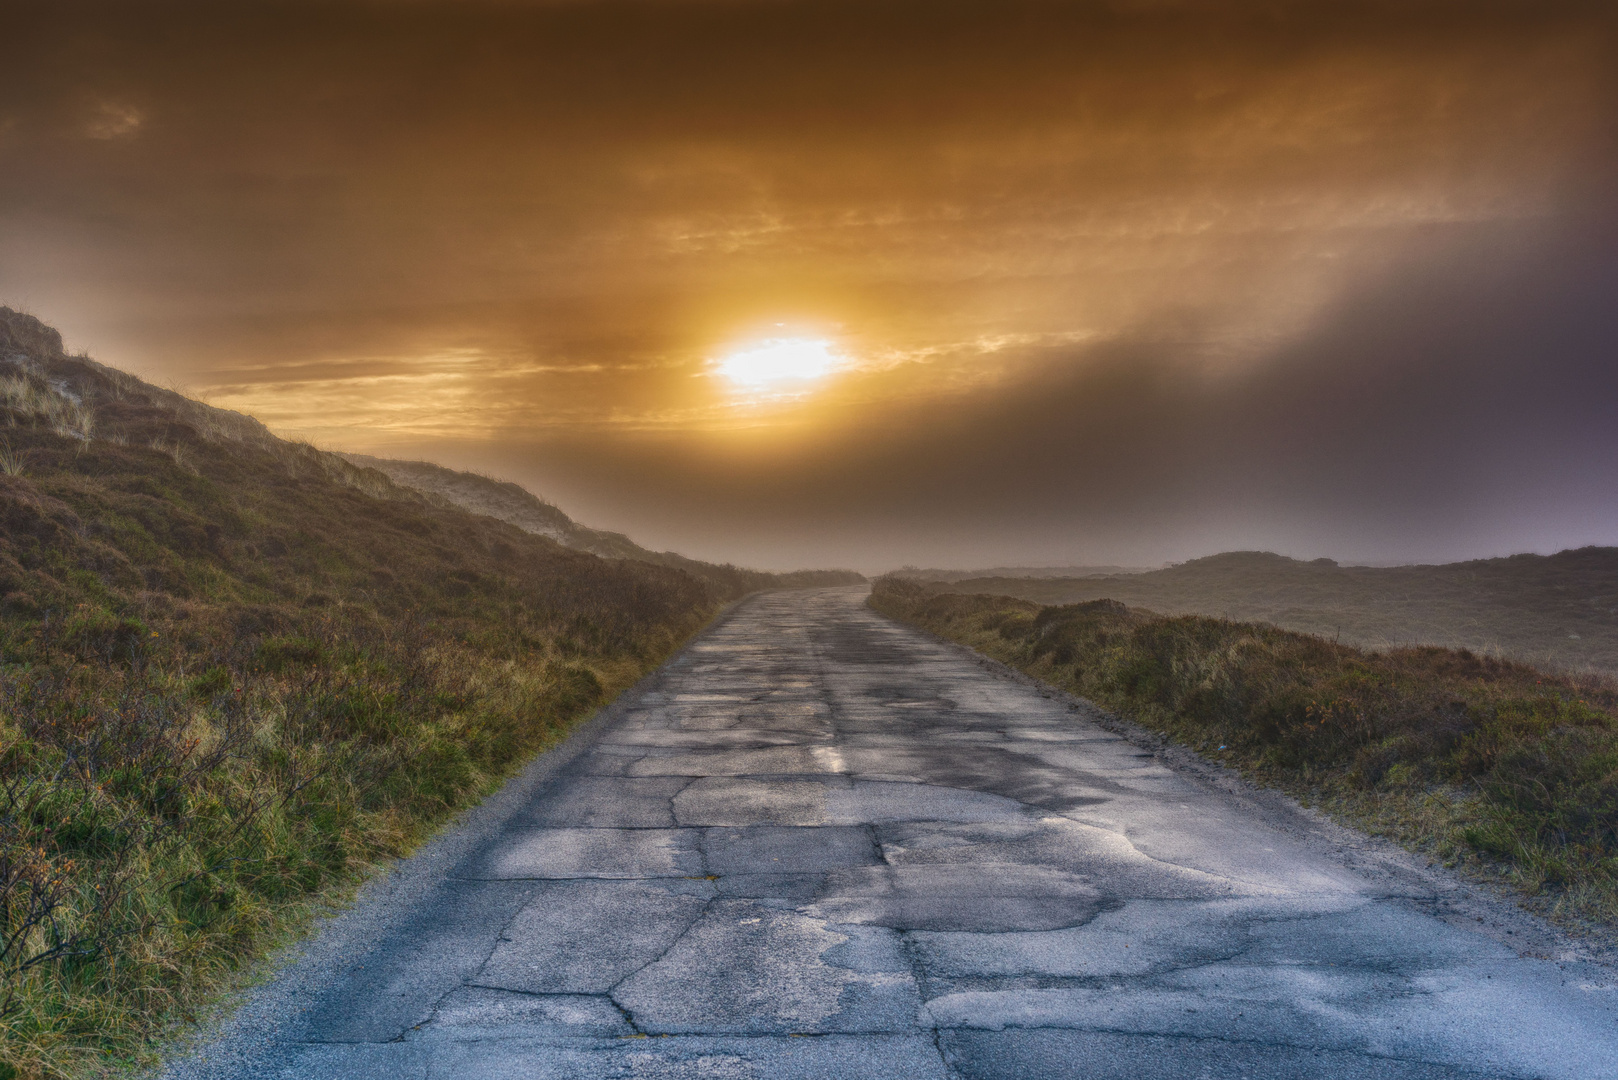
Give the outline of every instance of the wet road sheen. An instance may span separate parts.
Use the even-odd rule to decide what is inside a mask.
[[[1228,795],[1177,773],[1072,708],[865,608],[863,589],[768,594],[750,599],[674,661],[604,734],[456,867],[350,971],[284,1025],[254,1074],[314,1078],[880,1078],[1525,1077],[1618,1078],[1618,990],[1597,974],[1528,958],[1429,915],[1423,897],[1370,882],[1255,817]]]

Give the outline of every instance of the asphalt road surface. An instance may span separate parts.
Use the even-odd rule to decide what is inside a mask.
[[[1230,791],[1179,769],[1092,721],[1086,710],[869,611],[860,588],[764,594],[742,604],[588,732],[493,800],[471,824],[428,848],[341,917],[204,1045],[168,1068],[174,1080],[280,1076],[337,1080],[649,1077],[664,1078],[1285,1078],[1618,1077],[1618,986],[1609,967],[1529,957],[1450,916],[1420,881],[1367,873]]]

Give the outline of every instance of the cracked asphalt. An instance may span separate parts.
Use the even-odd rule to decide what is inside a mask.
[[[165,1072],[171,1080],[283,1077],[355,1080],[549,1078],[1281,1078],[1618,1077],[1618,980],[1597,963],[1528,958],[1484,933],[1442,918],[1421,879],[1368,873],[1097,722],[1098,715],[867,609],[862,588],[770,593],[747,600],[577,738],[381,882]]]

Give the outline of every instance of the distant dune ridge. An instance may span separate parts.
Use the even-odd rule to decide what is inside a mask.
[[[1588,547],[1547,556],[1527,554],[1447,564],[1386,567],[1341,566],[1328,559],[1301,561],[1266,552],[1230,552],[1148,572],[1038,578],[1008,575],[938,578],[952,592],[1007,595],[1049,605],[1108,599],[1166,614],[1195,614],[1263,622],[1376,650],[1405,644],[1436,644],[1507,657],[1539,666],[1618,674],[1618,547]]]
[[[891,573],[890,577],[938,582],[954,582],[978,578],[1077,578],[1142,573],[1158,567],[1137,567],[1117,565],[1069,566],[1038,567],[998,567],[974,570],[947,570],[907,566]]]
[[[774,587],[797,587],[857,584],[866,578],[851,570],[803,570],[784,573],[767,573],[691,559],[673,552],[655,552],[638,545],[625,534],[594,529],[575,522],[559,508],[517,484],[469,472],[456,471],[428,462],[387,459],[361,454],[345,453],[338,455],[355,466],[380,472],[397,484],[443,500],[462,509],[507,522],[526,531],[554,539],[565,546],[607,558],[632,559],[677,568],[709,581],[744,590]]]
[[[356,453],[342,453],[338,455],[359,467],[378,470],[400,485],[438,496],[465,509],[512,523],[528,532],[547,536],[567,546],[606,557],[657,560],[657,554],[641,547],[624,534],[591,529],[572,520],[564,511],[519,485],[468,472],[459,472],[430,462],[397,460]]]

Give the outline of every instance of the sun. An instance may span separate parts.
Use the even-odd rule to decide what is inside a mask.
[[[783,389],[795,384],[817,380],[837,370],[841,363],[829,341],[809,338],[778,338],[765,340],[730,353],[717,363],[715,370],[738,386],[750,389]]]

